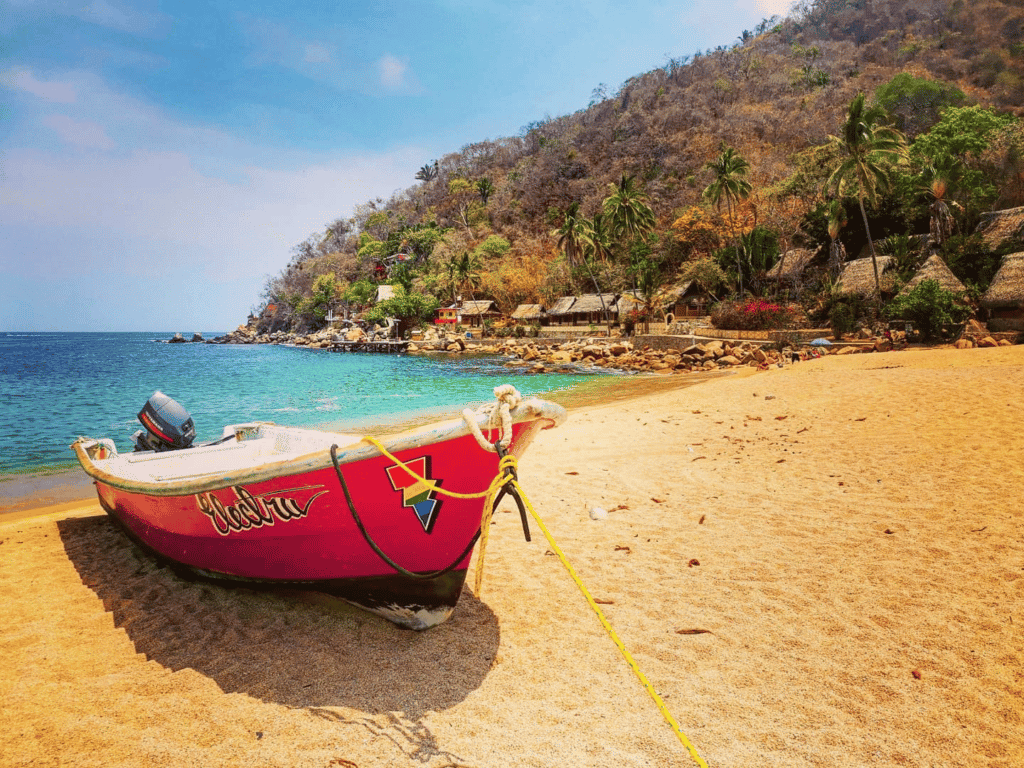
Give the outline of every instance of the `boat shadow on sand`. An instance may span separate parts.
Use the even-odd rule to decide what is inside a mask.
[[[111,518],[103,515],[58,521],[62,545],[84,584],[97,594],[117,627],[124,629],[139,653],[173,671],[190,668],[213,680],[224,693],[243,693],[266,701],[319,712],[328,707],[348,707],[373,715],[401,712],[413,722],[431,710],[443,710],[460,702],[481,685],[491,667],[499,646],[499,627],[496,615],[467,588],[450,620],[425,632],[408,631],[324,594],[294,590],[231,588],[184,579],[137,549]]]

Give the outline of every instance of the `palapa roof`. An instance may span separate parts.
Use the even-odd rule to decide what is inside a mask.
[[[873,294],[875,290],[875,284],[874,271],[871,257],[850,260],[846,263],[838,280],[844,292],[853,293],[865,296]],[[882,292],[892,292],[894,285],[894,276],[883,274],[895,264],[892,256],[881,256],[876,257]]]
[[[1024,251],[1003,256],[1000,267],[989,288],[983,296],[980,302],[981,306],[988,309],[1016,308],[1024,305]]]
[[[783,254],[772,268],[766,272],[766,278],[772,280],[785,280],[791,282],[796,282],[815,256],[816,251],[811,249],[792,249]]]
[[[928,258],[917,272],[899,293],[904,296],[924,280],[936,280],[942,288],[955,292],[962,292],[966,289],[962,283],[951,271],[939,255],[934,254]]]
[[[493,300],[472,300],[470,301],[464,301],[461,308],[461,313],[464,315],[477,316],[491,313],[495,314],[499,314],[495,308]]]
[[[568,315],[576,301],[576,296],[559,297],[547,311],[547,315],[555,316]]]
[[[584,294],[576,298],[576,300],[571,309],[571,314],[594,313],[598,313],[602,312],[602,297],[604,309],[611,311],[616,299],[615,294],[609,293],[602,294]]]
[[[644,299],[634,292],[624,293],[619,296],[614,306],[614,311],[618,313],[627,312],[635,308],[643,307],[644,303]]]
[[[992,249],[998,248],[1008,243],[1018,244],[1024,246],[1024,206],[1010,209],[985,213],[981,217],[977,232],[982,235],[984,242]]]
[[[540,320],[544,314],[544,307],[540,304],[520,304],[512,314],[512,318],[518,320]]]

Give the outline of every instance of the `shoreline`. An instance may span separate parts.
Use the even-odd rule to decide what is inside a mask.
[[[837,356],[704,383],[689,377],[653,377],[638,395],[577,407],[560,428],[540,433],[519,464],[520,482],[550,531],[683,731],[709,765],[735,768],[888,765],[1010,768],[1024,763],[1024,720],[1020,708],[1020,671],[1024,666],[1024,515],[1018,502],[1024,478],[1024,346]],[[0,588],[6,596],[1,641],[9,657],[0,674],[10,728],[0,733],[0,763],[129,766],[145,763],[212,766],[414,768],[418,766],[639,768],[694,765],[538,531],[532,543],[524,543],[513,504],[496,512],[481,593],[467,589],[448,623],[415,634],[314,593],[215,588],[182,580],[140,555],[94,502],[8,523],[0,517]],[[605,520],[590,519],[593,506],[609,511]]]
[[[33,509],[80,503],[96,499],[92,481],[76,464],[65,468],[37,473],[27,473],[8,475],[0,478],[0,524],[32,516]],[[587,376],[569,390],[555,390],[537,395],[571,409],[636,398],[661,389],[692,386],[708,379],[720,377],[729,373],[713,373],[679,377],[636,376],[626,375]],[[392,421],[376,421],[372,417],[361,422],[366,434],[389,434],[452,417],[452,411],[443,411],[414,415],[408,414]],[[343,422],[332,420],[309,428],[339,427]]]

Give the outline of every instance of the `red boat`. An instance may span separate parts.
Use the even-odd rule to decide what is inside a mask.
[[[230,425],[216,443],[191,446],[192,420],[178,404],[157,392],[138,416],[149,433],[136,433],[136,452],[119,454],[112,440],[78,439],[72,447],[84,469],[95,481],[100,503],[143,548],[191,575],[222,582],[284,586],[328,592],[410,629],[424,629],[448,619],[458,601],[485,510],[485,492],[499,474],[499,454],[521,456],[538,431],[561,424],[566,415],[562,406],[534,398],[522,400],[511,386],[496,389],[499,401],[457,419],[418,428],[371,443],[358,435],[279,426],[264,422]],[[492,440],[503,444],[495,451]]]

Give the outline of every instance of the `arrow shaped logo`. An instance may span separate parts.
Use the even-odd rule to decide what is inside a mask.
[[[399,465],[394,465],[385,469],[393,489],[403,493],[403,506],[413,509],[425,532],[430,533],[442,502],[435,498],[435,492],[432,487],[413,477]],[[425,456],[405,462],[410,470],[425,479],[434,481],[438,487],[442,482],[431,477],[430,456]]]

